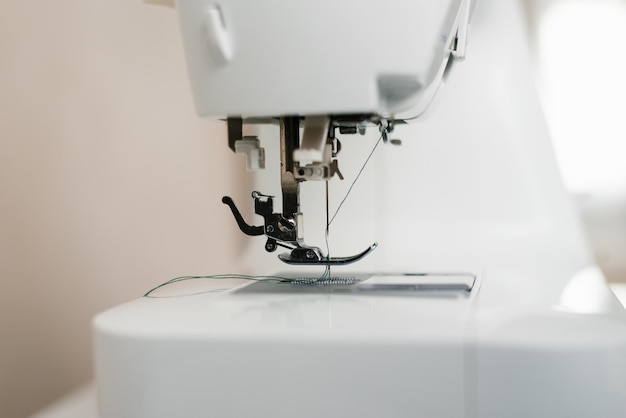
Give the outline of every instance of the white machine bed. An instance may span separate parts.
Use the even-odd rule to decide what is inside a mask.
[[[103,417],[192,417],[209,416],[314,417],[323,416],[396,417],[622,417],[626,408],[626,355],[626,325],[618,302],[607,312],[590,314],[568,311],[566,307],[547,309],[481,309],[478,299],[480,279],[469,275],[376,276],[354,284],[300,284],[273,282],[231,283],[218,280],[197,280],[157,292],[153,298],[147,298],[122,306],[97,317],[98,377]]]

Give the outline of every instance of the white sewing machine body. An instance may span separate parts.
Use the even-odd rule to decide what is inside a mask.
[[[104,314],[97,319],[98,377],[102,417],[295,417],[452,417],[590,417],[619,418],[626,409],[624,396],[626,368],[624,318],[616,311],[585,313],[545,307],[481,308],[480,284],[467,275],[445,275],[401,277],[402,283],[439,283],[439,288],[423,285],[390,287],[388,278],[378,277],[353,286],[313,286],[292,284],[253,283],[214,293],[210,289],[231,287],[219,284],[187,286],[183,291],[164,293],[162,299],[141,299]],[[167,296],[203,291],[208,293],[176,298]],[[382,287],[362,285],[371,280],[386,284]],[[442,288],[441,282],[457,284]]]
[[[464,46],[469,4],[467,0],[414,1],[390,0],[382,4],[362,5],[357,2],[322,0],[295,3],[288,0],[261,2],[240,0],[204,1],[178,0],[177,6],[197,112],[202,116],[227,116],[238,115],[260,117],[287,115],[347,114],[364,113],[393,114],[417,104],[429,86],[438,83],[459,27],[462,32],[460,50]]]
[[[102,418],[221,417],[443,417],[490,418],[591,417],[616,418],[626,416],[626,314],[594,267],[569,199],[562,186],[530,73],[520,6],[515,0],[481,0],[475,6],[466,61],[452,70],[434,109],[423,119],[395,130],[403,145],[379,147],[342,211],[351,215],[336,220],[331,229],[331,251],[350,253],[375,239],[381,245],[365,259],[346,268],[332,267],[333,276],[358,278],[349,284],[315,286],[272,282],[234,282],[188,281],[166,289],[154,299],[143,298],[104,313],[95,319],[97,373]],[[322,272],[314,267],[289,268],[254,245],[242,259],[242,271],[265,275],[286,270],[292,276],[312,277]],[[298,108],[299,113],[323,111],[331,102],[357,111],[383,111],[374,79],[371,92],[326,102],[328,93],[313,98],[310,108]],[[307,210],[307,230],[316,242],[323,242],[323,188],[312,182],[303,187],[302,206],[319,210]],[[344,175],[359,170],[377,135],[343,140]],[[202,98],[211,93],[190,61],[190,73],[200,114],[230,114],[232,102],[216,104]],[[256,93],[270,87],[255,85],[253,78],[245,88],[250,98],[247,116],[267,116]],[[268,154],[268,169],[258,175],[259,185],[277,177],[278,163]],[[386,13],[382,9],[377,12],[383,22],[392,15],[405,26],[411,21],[398,10]],[[338,204],[350,184],[331,187],[331,201]],[[277,130],[272,126],[258,131],[268,150],[278,145],[263,139]],[[179,1],[182,19],[191,14],[190,6],[204,2]],[[280,103],[267,96],[269,110],[280,112]],[[182,28],[186,43],[194,30]],[[278,50],[257,51],[274,57]],[[370,57],[380,66],[377,50]],[[233,17],[224,5],[225,20]],[[320,17],[321,30],[330,31]],[[415,1],[414,6],[437,2]],[[314,13],[311,5],[299,10]],[[352,80],[342,87],[349,93]],[[461,3],[441,2],[453,8]]]

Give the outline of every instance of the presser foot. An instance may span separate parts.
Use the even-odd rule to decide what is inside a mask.
[[[262,216],[264,220],[264,226],[255,226],[247,224],[230,196],[224,196],[221,201],[230,208],[241,231],[250,236],[266,236],[265,251],[274,252],[279,246],[290,250],[290,252],[277,255],[280,260],[290,265],[344,265],[356,262],[364,257],[374,250],[379,244],[375,243],[357,255],[345,257],[332,257],[324,256],[319,247],[306,246],[298,235],[296,220],[286,218],[280,213],[273,213],[273,197],[253,191],[252,196],[255,203],[255,213]]]
[[[289,253],[283,253],[278,255],[279,260],[291,265],[321,265],[334,266],[351,264],[363,258],[373,251],[377,247],[378,243],[374,242],[372,245],[362,252],[352,256],[342,257],[326,257],[322,256],[318,248],[295,248]]]

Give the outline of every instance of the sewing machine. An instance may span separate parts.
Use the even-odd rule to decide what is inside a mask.
[[[245,155],[246,168],[259,171],[250,202],[235,203],[228,195],[222,198],[234,216],[233,228],[253,237],[240,267],[266,279],[218,281],[186,280],[98,316],[95,321],[97,377],[102,418],[125,417],[141,418],[215,416],[330,417],[626,417],[626,315],[591,260],[580,226],[561,183],[531,76],[521,7],[516,0],[387,1],[377,6],[355,1],[178,1],[177,6],[196,108],[201,116],[225,118],[229,136],[214,143]],[[342,209],[331,222],[330,204]]]

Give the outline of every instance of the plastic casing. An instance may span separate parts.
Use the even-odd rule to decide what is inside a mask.
[[[176,2],[196,108],[200,116],[273,116],[301,114],[358,113],[392,114],[415,105],[426,88],[434,81],[448,57],[461,0],[389,0],[383,3],[368,3],[326,0],[299,2],[288,0],[257,1],[251,0],[180,0]],[[218,7],[219,18],[211,19],[211,11]]]

